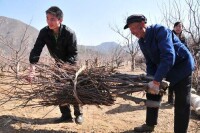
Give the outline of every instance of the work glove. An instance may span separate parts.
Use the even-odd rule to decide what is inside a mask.
[[[154,81],[149,82],[148,84],[148,88],[147,92],[151,94],[158,95],[160,90],[159,91],[160,85],[160,83],[156,81],[152,80]]]
[[[27,79],[28,82],[32,83],[32,82],[35,77],[35,65],[34,64],[30,64],[29,71],[29,73]]]

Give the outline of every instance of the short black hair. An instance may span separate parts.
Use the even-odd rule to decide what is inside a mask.
[[[57,6],[54,6],[50,7],[47,11],[46,9],[46,14],[50,14],[55,15],[58,19],[62,19],[63,18],[63,14],[62,10],[58,7]]]

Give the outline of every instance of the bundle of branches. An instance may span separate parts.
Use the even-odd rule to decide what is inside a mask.
[[[97,67],[89,68],[83,67],[79,68],[75,66],[67,64],[58,64],[50,66],[44,65],[37,65],[36,67],[37,77],[32,84],[34,87],[30,90],[25,90],[21,88],[13,92],[15,94],[9,93],[10,99],[19,99],[23,101],[23,106],[27,106],[30,100],[31,101],[37,98],[37,102],[34,104],[29,104],[29,106],[47,106],[58,105],[70,104],[74,104],[105,105],[111,105],[115,102],[115,97],[119,94],[134,93],[132,92],[144,91],[147,82],[148,82],[152,79],[145,76],[131,75],[114,72],[113,70],[108,67]]]

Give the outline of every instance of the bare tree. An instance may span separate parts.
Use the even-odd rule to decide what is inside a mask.
[[[111,61],[112,67],[116,66],[116,68],[121,67],[119,66],[123,63],[124,59],[123,61],[124,54],[124,50],[122,46],[120,45],[118,46],[111,51]]]
[[[185,29],[187,33],[189,33],[191,42],[189,42],[191,45],[192,46],[191,49],[195,58],[196,66],[196,70],[193,77],[194,84],[193,84],[195,88],[197,88],[198,91],[200,91],[200,87],[199,85],[200,81],[199,80],[200,72],[199,68],[200,70],[200,1],[192,0],[186,0],[186,4],[187,4],[189,10],[188,13],[188,17],[189,23],[187,28]]]
[[[200,90],[199,82],[200,72],[199,73],[200,65],[200,1],[198,0],[185,0],[185,3],[178,1],[178,2],[173,0],[173,2],[169,1],[169,4],[163,3],[163,8],[162,6],[161,11],[163,14],[163,19],[164,21],[167,25],[169,28],[174,22],[178,21],[182,21],[184,24],[184,30],[187,34],[188,38],[187,44],[188,43],[190,50],[192,53],[195,59],[196,67],[196,69],[193,75],[193,85],[199,92]]]
[[[110,26],[111,29],[118,34],[124,39],[124,42],[120,43],[125,46],[127,47],[124,49],[130,56],[131,58],[131,70],[134,71],[136,67],[136,61],[135,63],[136,56],[140,49],[139,48],[138,42],[136,41],[138,41],[130,32],[127,34],[123,33],[116,25],[114,28]]]
[[[168,3],[162,3],[162,7],[161,5],[160,9],[163,16],[162,21],[161,19],[162,23],[164,23],[169,27],[170,27],[175,23],[173,22],[180,21],[184,21],[185,17],[186,17],[185,15],[185,11],[183,5],[182,7],[183,3],[180,2],[180,0],[179,1],[169,0]]]
[[[8,49],[7,53],[3,56],[0,56],[5,59],[6,59],[6,62],[11,68],[15,74],[16,78],[18,78],[19,73],[20,69],[20,65],[22,64],[19,64],[26,61],[24,61],[27,57],[27,49],[29,44],[28,40],[29,36],[27,35],[27,31],[29,27],[29,25],[26,25],[25,30],[20,40],[18,45],[16,45],[17,41],[16,43],[13,39],[8,39],[8,37],[3,37],[5,36],[0,35],[0,44],[1,44],[7,47]]]
[[[4,56],[4,50],[0,49],[0,72],[4,72],[6,67],[5,59],[1,57]]]

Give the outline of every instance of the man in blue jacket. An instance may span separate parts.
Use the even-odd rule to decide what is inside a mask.
[[[186,133],[188,127],[190,112],[190,101],[191,79],[192,72],[194,69],[194,60],[190,52],[187,48],[178,38],[171,30],[161,25],[156,24],[156,25],[147,26],[147,21],[146,16],[142,15],[135,14],[128,17],[124,29],[129,28],[132,34],[136,36],[139,40],[138,41],[140,48],[146,60],[146,69],[147,75],[150,75],[154,77],[154,80],[148,83],[148,90],[146,96],[148,101],[161,102],[162,97],[159,93],[159,88],[161,80],[164,78],[169,81],[171,86],[175,93],[175,107],[174,128],[174,132],[179,133]],[[133,131],[140,132],[149,132],[154,131],[154,128],[157,123],[158,113],[159,107],[147,107],[146,114],[146,123],[139,127],[135,127]]]

